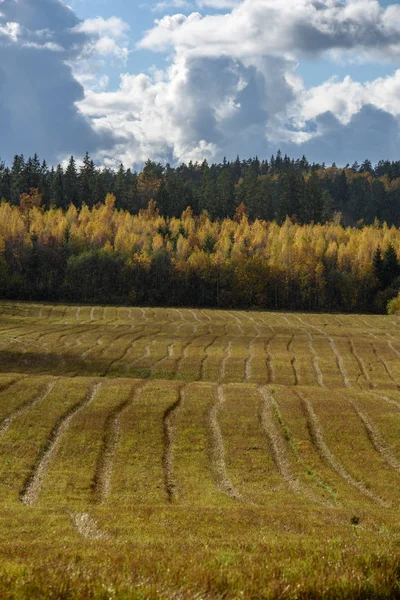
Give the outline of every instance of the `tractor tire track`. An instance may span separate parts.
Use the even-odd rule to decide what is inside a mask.
[[[274,411],[275,407],[278,409],[276,402],[271,392],[265,387],[259,387],[258,392],[263,401],[260,409],[259,416],[260,426],[267,437],[274,462],[277,470],[280,475],[289,488],[296,493],[304,496],[319,504],[330,505],[331,503],[322,500],[304,487],[293,473],[291,469],[287,449],[287,442],[275,424],[275,416]],[[305,464],[303,460],[296,454],[297,460],[303,464]],[[320,479],[318,482],[321,485]]]
[[[399,409],[400,409],[400,403],[393,399],[379,393],[375,392],[370,392],[371,394],[380,399],[385,401],[386,402],[395,406]]]
[[[226,373],[226,365],[232,354],[232,345],[236,338],[232,338],[228,343],[224,350],[224,355],[220,368],[220,376],[219,378],[221,382],[225,379]]]
[[[273,405],[271,401],[271,392],[265,387],[259,387],[258,392],[263,400],[259,416],[260,425],[268,440],[272,456],[277,470],[290,489],[296,493],[302,493],[300,481],[293,475],[290,467],[290,463],[286,449],[286,444],[283,438],[279,433],[274,423],[274,418]]]
[[[373,447],[376,451],[391,468],[400,474],[400,464],[399,462],[385,442],[379,429],[360,408],[357,402],[350,398],[340,394],[345,399],[349,402],[355,412],[362,422],[366,431],[367,435]]]
[[[252,363],[257,355],[255,347],[257,340],[261,337],[260,331],[258,326],[255,327],[257,333],[255,337],[253,337],[249,344],[248,353],[245,362],[244,377],[243,382],[245,383],[250,381],[252,377]]]
[[[164,483],[169,503],[173,502],[177,499],[178,491],[178,485],[174,470],[174,447],[176,428],[174,421],[177,413],[185,400],[185,388],[183,387],[179,389],[179,398],[164,412],[163,419],[163,442],[164,448],[162,461],[164,476]]]
[[[244,501],[240,493],[233,485],[227,474],[225,458],[225,451],[222,434],[218,419],[218,411],[225,401],[223,386],[219,384],[216,396],[216,401],[211,407],[209,414],[210,440],[210,460],[213,477],[218,489],[231,498],[237,501]]]
[[[322,388],[326,388],[326,387],[323,381],[323,375],[320,366],[319,361],[319,357],[314,345],[312,336],[310,332],[306,330],[306,333],[309,339],[308,342],[309,348],[312,356],[312,360],[313,368],[318,384]]]
[[[295,354],[291,352],[291,346],[293,342],[295,335],[293,332],[292,335],[287,345],[287,352],[289,353],[290,357],[290,362],[292,367],[294,379],[294,385],[297,386],[299,385],[300,381],[299,377],[299,373],[296,364],[296,359]]]
[[[204,347],[203,352],[203,357],[201,361],[200,370],[200,380],[204,381],[204,377],[205,365],[206,361],[210,359],[208,352],[208,351],[213,345],[219,337],[220,336],[214,336],[210,342]]]
[[[376,387],[372,382],[367,370],[366,366],[361,356],[357,352],[355,347],[354,342],[352,339],[348,338],[348,341],[351,354],[353,355],[360,369],[362,375],[363,375],[367,382],[370,389],[372,389]]]
[[[359,490],[362,494],[366,496],[371,500],[381,506],[388,507],[389,505],[370,491],[363,483],[354,479],[334,456],[325,442],[322,429],[318,419],[310,402],[302,393],[292,390],[295,395],[300,399],[304,413],[306,418],[311,440],[322,458],[345,482]]]
[[[270,352],[270,346],[272,341],[276,336],[276,334],[271,327],[273,334],[264,344],[264,346],[266,357],[266,366],[268,378],[268,383],[275,383],[275,373],[274,369],[273,364],[274,355]]]
[[[111,478],[114,458],[120,434],[120,418],[123,411],[140,397],[144,384],[142,384],[132,389],[127,398],[111,411],[107,417],[105,424],[101,449],[99,453],[92,483],[93,501],[96,504],[102,504],[108,497],[111,490]]]
[[[51,464],[51,462],[60,445],[62,438],[66,432],[73,418],[82,410],[91,403],[98,393],[102,383],[97,383],[92,387],[83,400],[79,402],[69,409],[65,414],[61,416],[52,430],[43,448],[40,452],[32,469],[26,480],[24,485],[20,493],[20,499],[22,503],[28,506],[35,504],[39,497],[43,482]]]
[[[395,384],[398,389],[400,389],[400,386],[396,379],[393,376],[390,370],[386,360],[380,355],[374,343],[371,342],[371,346],[375,355],[377,358],[379,362],[381,362],[390,380]]]
[[[48,383],[43,391],[39,392],[30,400],[24,403],[13,411],[6,417],[0,422],[0,437],[5,434],[14,420],[21,415],[24,414],[34,407],[40,402],[46,399],[47,397],[55,387],[56,381]],[[15,382],[19,380],[12,380]]]
[[[148,332],[143,333],[141,332],[137,332],[140,334],[133,338],[134,339],[130,338],[128,343],[120,356],[115,359],[110,363],[105,372],[103,376],[107,376],[115,365],[119,363],[124,361],[133,349],[135,342],[136,342],[146,336]],[[124,333],[126,334],[122,335],[114,339],[119,339],[129,334]]]

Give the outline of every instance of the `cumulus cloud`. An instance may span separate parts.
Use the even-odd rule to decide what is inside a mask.
[[[393,76],[363,85],[347,77],[343,81],[333,80],[307,90],[296,72],[298,61],[304,56],[356,51],[391,53],[400,41],[400,29],[397,6],[382,7],[376,0],[242,0],[196,0],[196,6],[207,5],[226,10],[225,14],[172,14],[156,20],[153,29],[147,32],[138,47],[169,53],[173,64],[163,72],[156,71],[154,75],[123,75],[119,91],[111,92],[88,92],[79,105],[83,114],[92,119],[96,130],[118,132],[120,141],[111,152],[101,152],[102,159],[108,164],[122,160],[129,164],[142,162],[150,157],[172,162],[194,159],[221,159],[223,155],[233,157],[239,152],[244,156],[258,154],[266,156],[280,147],[296,154],[307,150],[315,160],[353,160],[366,151],[368,135],[375,135],[374,148],[381,157],[397,150],[394,143],[387,144],[381,132],[390,130],[391,140],[397,139],[398,100],[400,89],[400,70]],[[364,125],[364,119],[369,119],[370,127]],[[352,149],[354,158],[347,157]]]
[[[244,0],[231,11],[224,14],[202,16],[198,13],[193,13],[187,17],[181,15],[167,16],[157,21],[154,28],[147,33],[141,42],[141,47],[154,50],[181,49],[203,54],[228,52],[237,58],[244,57],[286,53],[297,56],[321,53],[331,50],[342,50],[359,49],[385,51],[392,53],[400,45],[400,7],[395,4],[384,9],[377,0],[349,0],[344,3],[338,0]]]
[[[21,153],[30,154],[36,152],[53,163],[68,152],[83,153],[111,143],[111,139],[94,130],[89,120],[80,113],[75,104],[84,97],[83,89],[74,76],[68,63],[76,59],[90,39],[87,34],[76,29],[79,22],[74,14],[63,2],[56,0],[5,0],[1,3],[0,38],[0,51],[1,55],[0,70],[0,156],[8,161],[12,160],[13,155]]]
[[[124,37],[130,29],[129,25],[119,18],[113,17],[106,19],[99,17],[84,20],[74,27],[75,31],[91,35],[95,34],[100,37],[105,35],[117,39]]]
[[[115,131],[123,141],[114,149],[112,154],[103,153],[102,157],[107,163],[123,161],[129,164],[145,161],[149,156],[172,162],[220,158],[221,152],[237,155],[238,149],[245,154],[264,153],[269,150],[266,138],[266,125],[269,119],[269,109],[273,107],[274,113],[294,99],[292,88],[280,80],[288,67],[285,61],[272,56],[265,75],[253,65],[246,66],[241,62],[229,57],[186,57],[178,58],[161,78],[159,71],[152,77],[145,75],[123,75],[119,91],[98,93],[88,92],[79,106],[84,115],[92,119],[98,131]]]
[[[398,120],[389,113],[369,104],[365,104],[361,109],[352,116],[348,122],[344,123],[330,111],[319,115],[315,121],[320,134],[311,138],[300,147],[308,157],[317,162],[337,163],[343,165],[368,158],[374,163],[384,158],[399,159],[399,151],[400,129]],[[283,145],[284,150],[292,153],[299,147],[293,144]]]

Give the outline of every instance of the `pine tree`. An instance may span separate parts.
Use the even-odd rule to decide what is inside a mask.
[[[307,223],[313,222],[319,224],[322,220],[324,208],[324,204],[323,195],[319,179],[314,170],[306,183],[305,192],[302,200],[300,213],[302,222]]]
[[[64,175],[63,185],[64,189],[64,201],[66,206],[72,204],[78,207],[80,204],[78,200],[78,175],[75,160],[71,155],[70,160]]]
[[[14,158],[11,171],[11,203],[15,205],[19,203],[20,196],[24,191],[28,192],[28,188],[24,188],[24,175],[25,163],[23,155],[16,155]]]
[[[94,163],[91,159],[87,151],[83,160],[83,164],[80,170],[78,180],[78,186],[80,202],[81,204],[85,203],[90,207],[97,201],[102,200],[95,198],[95,185],[96,173]]]
[[[51,203],[59,208],[66,209],[68,205],[65,200],[64,189],[64,174],[62,166],[59,164],[52,178],[51,191]]]
[[[397,254],[392,244],[389,244],[387,247],[383,256],[382,273],[382,278],[384,286],[387,287],[393,283],[396,278],[400,276],[400,264],[397,257]]]

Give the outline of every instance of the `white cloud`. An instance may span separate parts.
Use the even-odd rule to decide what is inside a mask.
[[[190,50],[194,53],[205,55],[227,53],[238,58],[270,54],[277,55],[287,54],[293,56],[316,55],[332,50],[347,51],[351,49],[376,50],[390,52],[400,44],[400,22],[398,6],[390,6],[385,9],[375,0],[349,0],[343,3],[339,0],[244,0],[228,13],[202,16],[196,12],[188,16],[180,15],[168,16],[156,21],[155,27],[148,32],[141,41],[140,47],[160,51],[175,49],[181,51]],[[217,0],[212,0],[214,6]]]
[[[230,9],[235,7],[239,5],[241,0],[197,0],[197,5],[201,8],[208,7],[220,10]]]
[[[354,81],[348,76],[341,81],[334,79],[329,80],[323,84],[304,92],[301,101],[301,115],[306,120],[311,120],[324,113],[329,111],[336,115],[339,121],[344,124],[348,124],[353,116],[360,111],[364,105],[370,104],[395,116],[400,117],[400,70],[397,70],[394,75],[361,84]]]
[[[19,24],[15,22],[8,22],[3,26],[0,25],[0,39],[2,36],[14,42],[17,42],[19,37],[21,34],[21,28]]]
[[[151,9],[154,12],[162,12],[171,8],[183,9],[190,8],[192,5],[186,0],[164,0],[156,3]]]
[[[130,26],[120,18],[114,17],[106,19],[99,17],[91,19],[86,19],[73,28],[76,32],[85,33],[89,35],[102,37],[103,36],[110,37],[115,40],[117,40],[125,37],[130,30]]]
[[[72,28],[75,33],[85,35],[87,40],[80,52],[78,57],[69,63],[73,70],[75,78],[87,89],[95,91],[102,91],[107,87],[109,79],[104,72],[106,65],[120,66],[125,64],[130,52],[128,35],[130,28],[126,22],[116,17],[105,19],[101,17],[84,20]]]

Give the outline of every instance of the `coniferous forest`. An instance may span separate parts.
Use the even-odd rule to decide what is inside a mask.
[[[17,155],[10,167],[0,162],[0,297],[7,299],[125,304],[182,305],[235,308],[385,312],[388,302],[398,294],[400,283],[400,162],[381,161],[375,167],[368,161],[343,168],[309,163],[305,157],[295,161],[279,152],[267,162],[257,158],[209,165],[205,162],[184,164],[174,168],[148,161],[139,174],[121,166],[117,171],[98,168],[87,154],[79,167],[72,156],[66,167],[50,168],[36,156],[26,159]]]

